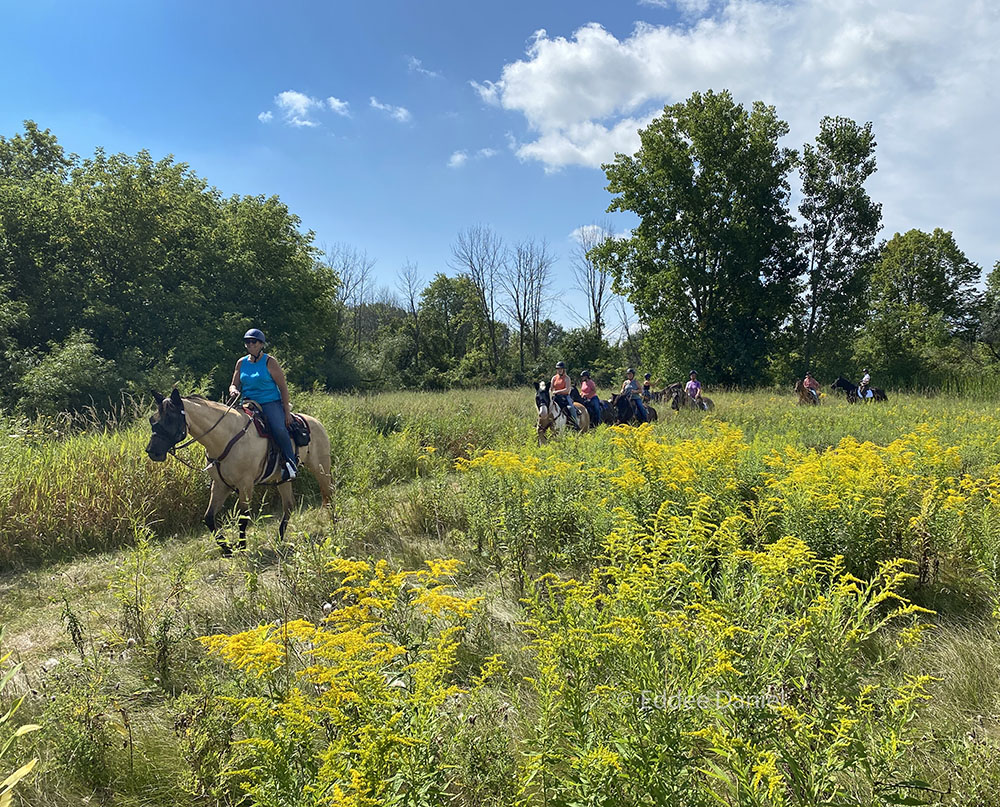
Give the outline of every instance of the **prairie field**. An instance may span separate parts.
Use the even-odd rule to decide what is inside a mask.
[[[331,436],[336,495],[330,511],[320,510],[317,485],[307,473],[294,483],[299,505],[283,542],[278,541],[275,492],[258,494],[248,550],[225,560],[200,520],[208,498],[207,476],[172,459],[157,465],[145,457],[149,410],[130,402],[109,423],[0,419],[0,678],[0,715],[20,701],[12,720],[0,721],[0,780],[33,758],[39,763],[14,789],[14,805],[201,805],[779,805],[1000,804],[1000,404],[990,399],[891,395],[889,404],[851,406],[828,394],[821,407],[801,408],[787,392],[714,393],[715,413],[672,413],[664,404],[653,426],[607,428],[537,446],[530,390],[362,395],[297,394],[296,408],[322,419]],[[5,748],[7,739],[22,723],[40,726]],[[181,453],[198,469],[198,446]]]

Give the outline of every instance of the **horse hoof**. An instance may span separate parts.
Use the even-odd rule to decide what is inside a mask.
[[[227,542],[219,541],[218,544],[220,548],[221,552],[223,558],[232,558],[234,553],[231,545]]]

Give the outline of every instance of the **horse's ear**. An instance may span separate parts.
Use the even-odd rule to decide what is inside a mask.
[[[164,396],[159,393],[155,390],[151,390],[152,395],[157,403],[158,407],[162,406],[164,400]]]
[[[175,405],[180,406],[182,405],[181,395],[180,394],[176,387],[171,391],[170,399]]]
[[[534,387],[536,390],[536,392],[540,390],[540,385],[538,381],[534,381]]]

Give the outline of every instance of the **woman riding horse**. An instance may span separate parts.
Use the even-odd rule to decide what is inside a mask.
[[[283,454],[282,481],[295,479],[297,461],[288,428],[292,426],[292,413],[285,375],[277,360],[263,352],[266,345],[266,338],[261,330],[254,328],[244,334],[244,344],[249,354],[237,361],[229,391],[234,397],[242,393],[244,399],[256,402],[267,420],[271,433]]]
[[[213,532],[225,556],[232,555],[232,548],[223,537],[217,516],[227,498],[235,490],[239,496],[240,549],[245,548],[247,527],[249,523],[249,504],[255,484],[276,484],[282,501],[283,511],[278,534],[283,537],[294,502],[291,480],[282,481],[279,468],[269,468],[269,438],[260,436],[252,427],[252,421],[241,409],[195,396],[182,397],[176,387],[168,398],[153,392],[158,408],[157,415],[150,418],[153,433],[146,449],[147,455],[155,462],[165,461],[168,453],[174,453],[186,435],[204,446],[211,483],[210,501],[205,514],[205,523]],[[329,504],[332,494],[330,442],[326,430],[317,419],[301,415],[309,430],[310,442],[299,449],[301,462],[308,466],[319,483],[324,508]]]
[[[557,437],[567,428],[568,417],[563,407],[555,401],[545,381],[534,383],[536,394],[535,399],[537,414],[537,421],[536,425],[538,444],[543,445],[546,440],[546,433],[550,428]],[[571,401],[570,405],[575,409],[578,420],[580,433],[585,432],[590,428],[590,421],[587,409],[582,402]],[[579,395],[575,387],[571,391]]]
[[[869,387],[863,391],[859,386],[841,376],[831,384],[831,390],[840,390],[846,393],[847,401],[852,404],[858,402],[861,398],[863,392],[865,401],[880,402],[887,402],[887,395],[883,389],[875,387]]]

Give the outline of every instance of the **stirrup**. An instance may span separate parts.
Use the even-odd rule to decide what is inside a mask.
[[[282,470],[282,481],[289,481],[296,478],[297,470],[295,465],[293,462],[286,460]]]

